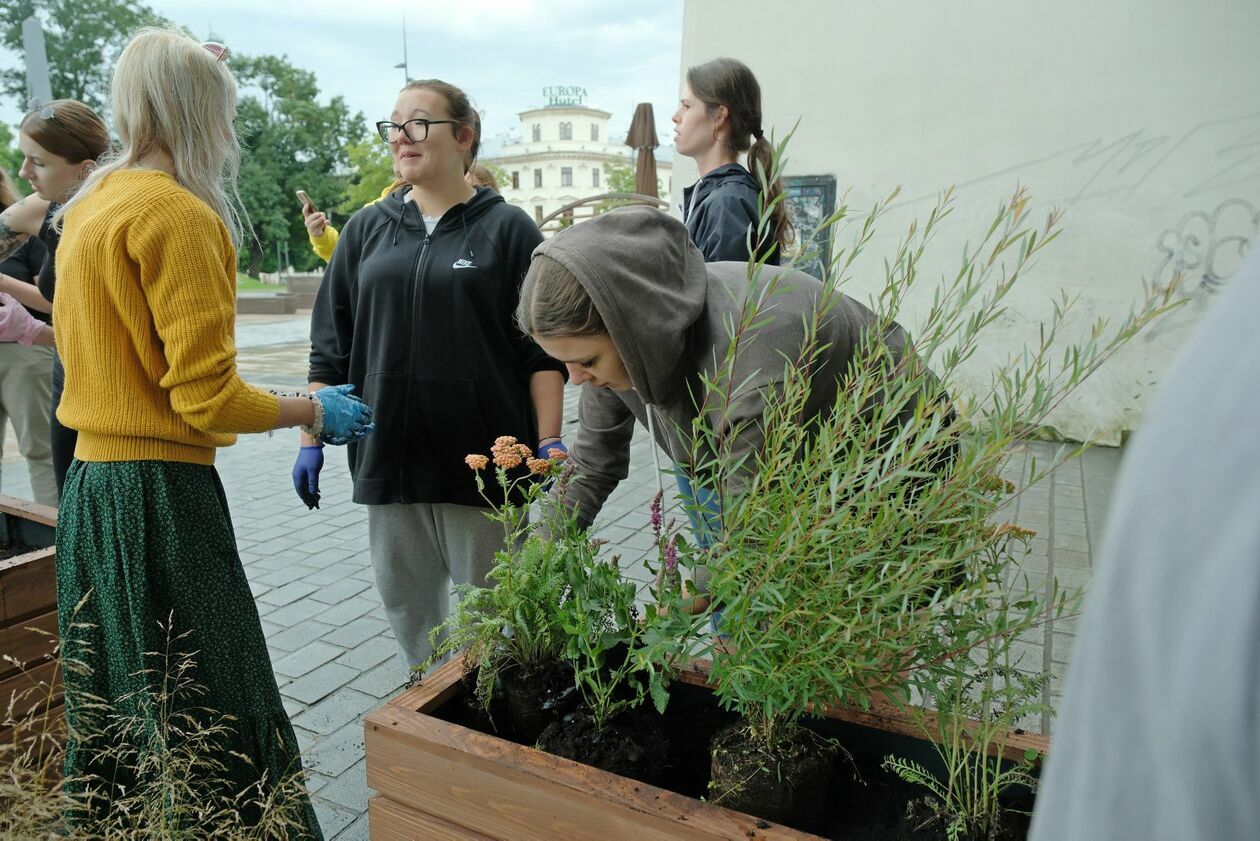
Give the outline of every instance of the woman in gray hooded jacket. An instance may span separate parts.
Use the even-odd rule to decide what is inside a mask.
[[[576,472],[563,497],[582,527],[589,526],[616,485],[628,475],[630,442],[636,421],[649,429],[657,445],[679,466],[692,464],[689,433],[704,404],[705,381],[714,379],[727,356],[730,323],[739,324],[744,301],[774,281],[773,300],[741,343],[729,380],[740,385],[733,404],[704,420],[708,427],[740,430],[730,456],[741,467],[726,477],[725,493],[737,494],[753,470],[764,436],[760,426],[769,393],[783,383],[785,359],[796,359],[807,342],[806,324],[818,309],[824,290],[820,281],[800,271],[767,267],[750,282],[745,263],[707,263],[682,223],[652,208],[632,207],[614,210],[568,230],[537,247],[520,294],[517,321],[547,354],[567,365],[571,383],[581,385],[578,430],[569,451]],[[894,365],[909,351],[909,335],[896,323],[880,323],[873,312],[849,296],[835,295],[820,319],[817,340],[824,349],[815,363],[805,415],[818,418],[833,406],[847,370],[870,328],[879,325]],[[923,389],[933,391],[911,400],[896,417],[908,421],[920,400],[943,401],[948,398],[929,375]]]

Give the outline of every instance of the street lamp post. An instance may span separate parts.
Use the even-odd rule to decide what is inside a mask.
[[[404,69],[404,84],[408,84],[411,80],[409,72],[407,49],[407,37],[405,17],[405,11],[402,16],[403,25],[402,29],[403,39],[403,54],[404,52],[403,62],[394,65],[395,69]]]

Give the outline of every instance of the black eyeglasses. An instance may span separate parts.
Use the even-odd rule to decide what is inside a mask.
[[[377,132],[385,143],[395,143],[401,133],[409,141],[415,143],[426,141],[429,134],[430,126],[441,124],[459,125],[457,120],[433,120],[418,118],[399,124],[388,121],[381,121],[376,123]]]

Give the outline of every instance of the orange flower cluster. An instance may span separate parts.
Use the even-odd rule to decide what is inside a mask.
[[[491,449],[494,463],[499,467],[506,469],[510,469],[520,466],[524,460],[532,457],[533,453],[528,447],[519,443],[513,436],[499,436]]]
[[[525,461],[532,475],[540,475],[545,473],[549,470],[551,463],[546,459],[534,458],[530,458]]]
[[[546,453],[548,458],[554,460],[563,460],[568,458],[568,453],[558,448],[553,447],[548,449]]]
[[[480,454],[468,454],[464,460],[469,468],[475,471],[485,469],[489,463],[487,456]]]

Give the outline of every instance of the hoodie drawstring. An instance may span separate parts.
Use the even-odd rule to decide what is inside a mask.
[[[394,221],[394,227],[392,239],[392,246],[397,246],[398,242],[398,236],[402,221],[405,217],[407,210],[408,203],[404,199],[402,202],[402,212]]]
[[[466,221],[466,213],[461,210],[460,215],[462,229],[465,248],[467,249],[469,256],[469,262],[476,264],[475,263],[475,255],[472,249],[470,239],[468,233]]]
[[[654,463],[656,479],[658,491],[663,497],[664,492],[661,467],[659,457],[659,446],[656,439],[653,418],[653,405],[644,403],[647,411],[647,419],[650,439],[651,439],[650,445]]]

